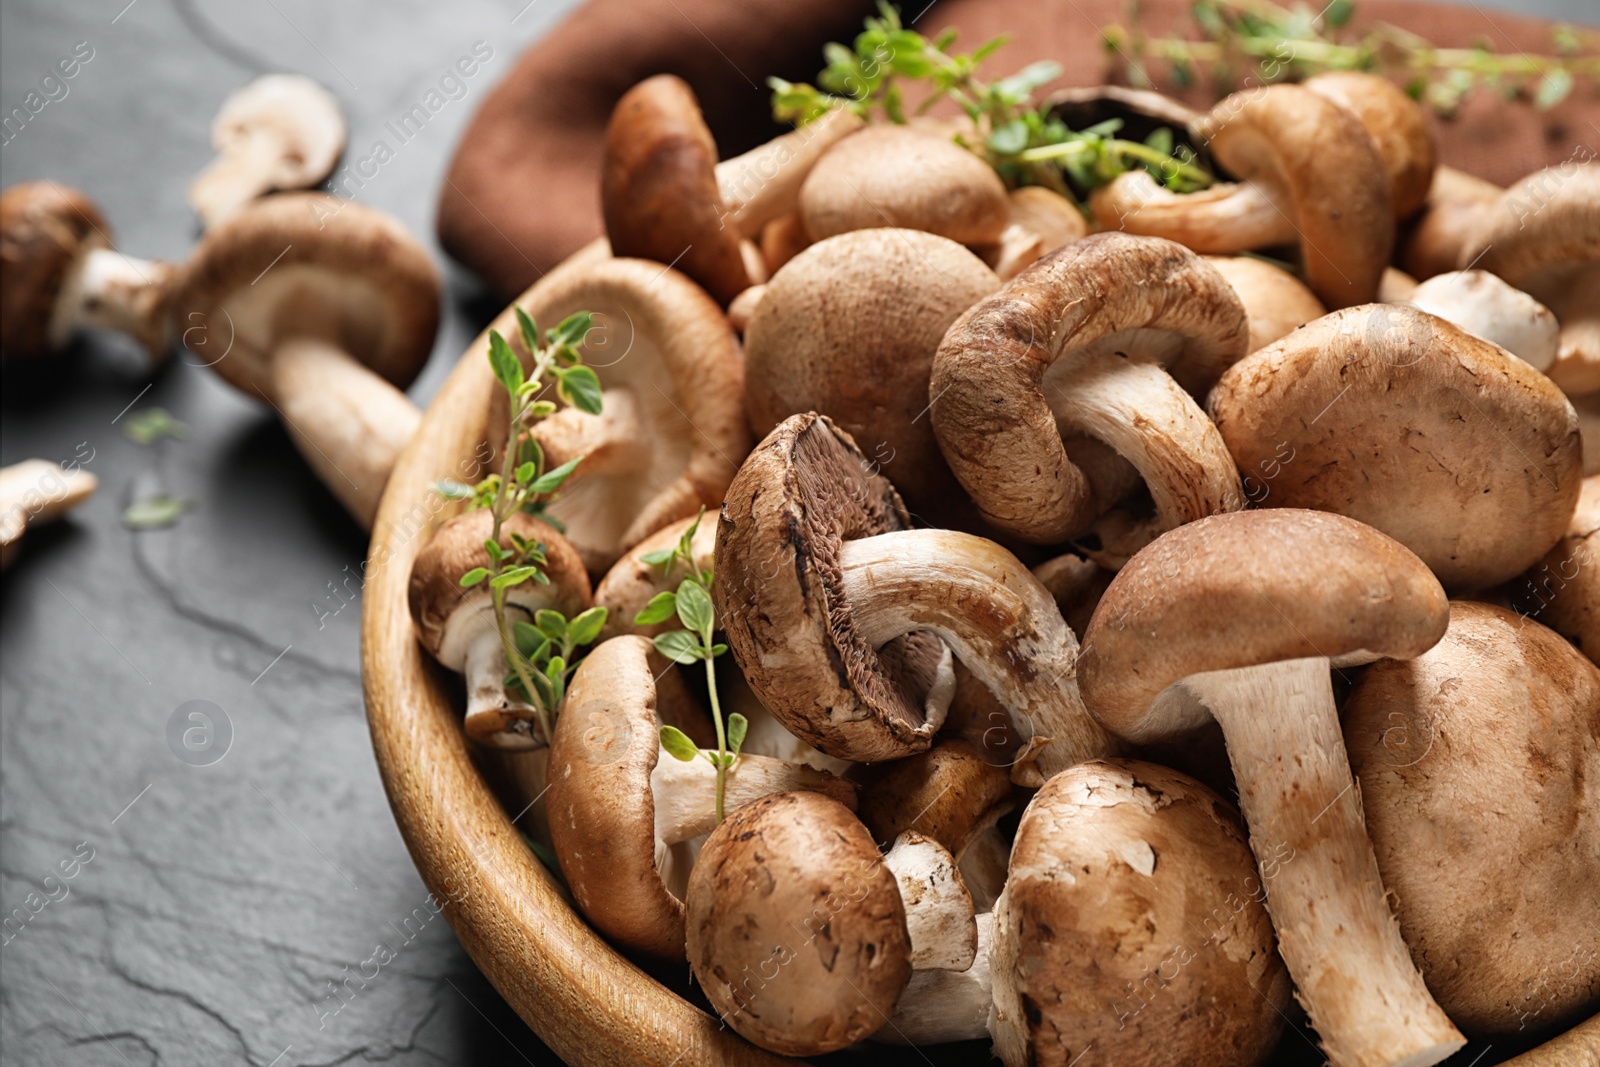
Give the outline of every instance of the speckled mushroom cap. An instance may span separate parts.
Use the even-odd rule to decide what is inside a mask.
[[[1264,505],[1334,511],[1376,527],[1417,553],[1447,587],[1466,590],[1498,584],[1526,570],[1561,537],[1577,499],[1581,477],[1581,448],[1574,409],[1550,380],[1498,347],[1416,308],[1372,304],[1331,314],[1246,357],[1226,373],[1210,396],[1209,409],[1240,470],[1270,478]]]
[[[1238,294],[1249,319],[1249,351],[1253,352],[1287,335],[1303,325],[1325,315],[1326,310],[1313,292],[1289,272],[1257,258],[1246,256],[1206,256],[1206,261],[1218,270]]]
[[[1448,603],[1438,581],[1412,552],[1375,529],[1337,514],[1285,508],[1212,516],[1168,532],[1141,551],[1111,582],[1087,628],[1077,666],[1085,705],[1108,731],[1133,742],[1155,741],[1203,724],[1208,714],[1199,703],[1157,698],[1190,675],[1319,656],[1343,663],[1416,656],[1439,640],[1448,621]]]
[[[762,1048],[788,1055],[814,1055],[841,1049],[875,1032],[889,1017],[911,973],[911,946],[899,887],[865,827],[842,804],[817,794],[792,792],[773,795],[734,811],[707,839],[687,884],[688,952],[691,972],[724,1023]]]
[[[7,357],[37,357],[48,353],[66,340],[52,328],[58,296],[73,264],[91,249],[110,247],[110,227],[95,205],[81,192],[54,182],[42,181],[15,184],[0,191],[0,351]]]
[[[270,402],[273,398],[271,363],[276,345],[292,337],[309,336],[327,340],[398,388],[406,388],[419,372],[431,350],[440,315],[440,278],[424,247],[390,216],[356,202],[319,193],[283,193],[247,204],[208,232],[182,272],[172,307],[187,346],[232,385]]]
[[[1402,221],[1416,213],[1427,200],[1436,164],[1436,149],[1420,106],[1389,79],[1362,71],[1331,71],[1313,76],[1300,84],[1356,114],[1382,159],[1390,179],[1395,220]]]
[[[870,125],[838,141],[818,160],[800,190],[800,211],[813,242],[853,230],[890,226],[927,231],[970,246],[997,242],[1008,221],[1009,209],[1005,187],[993,170],[978,157],[936,133],[920,128],[890,124]]]
[[[1454,601],[1448,630],[1439,644],[1413,661],[1377,663],[1363,672],[1345,705],[1345,740],[1353,770],[1360,779],[1367,826],[1410,953],[1441,1006],[1462,1029],[1484,1035],[1532,1033],[1568,1024],[1600,1008],[1600,670],[1538,622],[1495,606]]]
[[[1110,233],[1090,236],[1039,260],[990,297],[973,306],[949,329],[936,355],[929,388],[933,428],[947,463],[988,522],[1033,543],[1055,543],[1083,530],[1111,501],[1097,501],[1087,478],[1067,454],[1048,396],[1072,388],[1070,354],[1116,352],[1119,346],[1143,341],[1164,348],[1172,377],[1192,391],[1202,391],[1247,350],[1249,321],[1236,293],[1220,273],[1186,248],[1165,239]],[[1172,482],[1191,485],[1197,497],[1210,485],[1191,457],[1198,449],[1174,450],[1167,460],[1190,468],[1173,474]],[[1198,410],[1185,428],[1198,439],[1209,429]]]
[[[659,551],[670,551],[676,548],[685,532],[695,526],[690,550],[696,569],[712,569],[717,525],[714,514],[708,513],[698,518],[689,517],[670,524],[643,539],[612,566],[594,589],[594,604],[608,608],[608,614],[601,638],[625,634],[638,634],[648,637],[679,627],[676,619],[642,626],[632,621],[656,594],[676,589],[686,575],[684,566],[675,560],[670,567],[645,562],[644,557]]]
[[[1106,759],[1079,764],[1051,778],[1031,800],[1017,831],[1006,889],[995,908],[992,955],[995,1048],[1006,1065],[1080,1062],[1087,1067],[1183,1063],[1188,1067],[1251,1067],[1269,1056],[1281,1032],[1290,986],[1262,898],[1256,864],[1232,806],[1197,781],[1154,763]]]
[[[1583,480],[1579,502],[1566,533],[1541,562],[1512,585],[1516,608],[1571,640],[1593,662],[1600,664],[1600,475],[1591,475]]]
[[[999,279],[976,255],[952,240],[916,230],[877,228],[841,234],[812,245],[789,262],[771,279],[746,331],[746,401],[751,428],[760,437],[794,412],[814,411],[828,416],[887,472],[913,511],[940,523],[960,511],[962,492],[942,460],[928,413],[928,384],[934,355],[948,327],[964,311],[999,288]]]
[[[460,671],[468,638],[464,620],[492,612],[492,599],[486,582],[464,590],[458,580],[470,570],[491,564],[484,547],[493,530],[493,517],[488,509],[476,509],[458,514],[442,525],[414,560],[408,587],[408,603],[419,640],[428,651],[446,667]],[[530,621],[537,609],[551,608],[571,617],[590,606],[590,583],[579,556],[565,538],[552,527],[520,511],[503,523],[499,543],[504,549],[512,549],[511,533],[544,545],[547,561],[542,567],[550,583],[526,582],[507,589],[506,604]]]
[[[716,178],[717,148],[690,87],[675,75],[661,74],[639,82],[619,99],[607,127],[605,158],[601,178],[601,197],[607,236],[615,255],[670,263],[700,284],[724,306],[751,283],[740,254],[738,230],[724,223],[726,211]]]
[[[890,481],[871,467],[852,439],[823,415],[791,415],[756,446],[728,489],[718,523],[714,598],[731,650],[745,676],[776,718],[795,735],[828,754],[859,761],[902,757],[929,747],[934,727],[924,719],[922,700],[945,645],[937,637],[910,634],[896,644],[898,654],[891,657],[874,650],[859,630],[842,593],[841,545],[848,540],[910,528],[910,517]]]

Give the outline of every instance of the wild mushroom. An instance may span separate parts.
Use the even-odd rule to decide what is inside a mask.
[[[370,526],[394,460],[420,423],[420,412],[403,392],[429,356],[439,319],[440,281],[425,249],[392,218],[360,204],[317,193],[286,193],[247,204],[208,232],[184,269],[174,308],[190,350],[230,384],[274,407],[310,467],[363,527]]]
[[[328,177],[346,146],[346,126],[337,100],[324,88],[306,77],[287,74],[270,74],[258,78],[228,96],[212,123],[211,139],[219,155],[189,186],[189,201],[208,229],[252,200],[274,191],[312,189]]]
[[[1237,293],[1249,319],[1248,351],[1253,352],[1287,335],[1297,328],[1326,314],[1326,310],[1313,292],[1288,271],[1258,258],[1247,256],[1205,256],[1205,260],[1220,272]]]
[[[491,565],[485,547],[494,526],[489,509],[476,509],[456,516],[443,524],[414,560],[409,580],[408,602],[420,643],[441,665],[466,677],[467,693],[464,728],[468,738],[486,746],[513,749],[536,749],[548,744],[547,723],[540,723],[532,705],[508,697],[505,681],[508,670],[505,646],[495,618],[490,590],[487,583],[464,589],[459,580],[473,569]],[[590,606],[590,583],[577,553],[557,531],[529,515],[517,512],[501,527],[500,548],[513,551],[512,534],[542,546],[545,562],[539,565],[549,581],[529,581],[509,588],[505,593],[507,618],[532,624],[540,610],[556,610],[570,618]]]
[[[1309,511],[1272,509],[1216,516],[1171,531],[1142,551],[1113,580],[1088,627],[1078,664],[1085,702],[1108,731],[1135,743],[1179,735],[1213,718],[1222,726],[1251,842],[1263,875],[1286,848],[1295,858],[1279,865],[1266,886],[1266,902],[1288,970],[1333,1067],[1426,1067],[1454,1053],[1465,1041],[1426,991],[1390,913],[1346,757],[1329,667],[1416,657],[1438,642],[1448,622],[1448,603],[1441,585],[1414,554],[1377,531],[1340,515]]]
[[[1496,202],[1483,210],[1461,252],[1460,268],[1474,267],[1494,273],[1547,306],[1561,324],[1561,348],[1549,375],[1568,395],[1579,396],[1600,391],[1600,162],[1569,162],[1533,173],[1504,191]]]
[[[1436,148],[1421,106],[1390,79],[1363,71],[1347,70],[1320,73],[1302,82],[1303,87],[1331,100],[1356,116],[1376,148],[1388,174],[1395,221],[1403,222],[1418,212],[1428,199],[1436,165]]]
[[[997,277],[977,256],[952,240],[916,230],[877,228],[840,234],[815,243],[784,266],[768,285],[746,331],[745,403],[752,431],[761,437],[794,412],[812,411],[832,418],[891,477],[912,511],[936,525],[968,527],[976,520],[941,455],[928,414],[929,378],[935,353],[952,321],[1000,286]]]
[[[1023,739],[1040,738],[1039,770],[1046,775],[1082,759],[1109,753],[1109,743],[1080,707],[1073,667],[1077,644],[1048,594],[1013,555],[984,538],[947,530],[910,530],[908,513],[892,485],[826,417],[805,413],[783,421],[752,453],[728,490],[717,529],[715,600],[733,653],[753,691],[790,731],[831,756],[864,762],[903,757],[927,748],[948,707],[950,688],[938,666],[953,652],[1007,709]],[[887,658],[885,646],[914,639],[919,643],[909,653]]]
[[[1100,228],[1173,239],[1200,253],[1227,253],[1283,245],[1299,246],[1308,285],[1328,307],[1342,307],[1373,299],[1394,241],[1394,202],[1384,161],[1356,114],[1333,100],[1303,86],[1279,84],[1232,94],[1194,122],[1193,130],[1224,169],[1238,179],[1184,195],[1163,190],[1145,171],[1129,171],[1094,193],[1089,202]]]
[[[1009,219],[1007,193],[998,175],[978,157],[938,134],[919,128],[889,124],[868,126],[844,138],[824,152],[804,181],[799,194],[800,209],[810,238],[815,241],[850,231],[888,226],[929,232],[969,246],[998,243]]]
[[[68,470],[53,462],[40,459],[31,459],[0,468],[0,567],[8,566],[14,559],[26,530],[32,525],[54,521],[75,508],[94,493],[98,485],[96,476],[80,467]]]
[[[1494,274],[1479,269],[1439,274],[1416,286],[1406,297],[1406,302],[1412,306],[1453,323],[1469,333],[1497,344],[1541,372],[1548,372],[1556,358],[1559,344],[1559,326],[1550,311],[1527,294],[1510,286]]]
[[[1376,664],[1363,671],[1344,707],[1344,731],[1352,768],[1359,779],[1367,825],[1384,883],[1396,901],[1401,933],[1429,988],[1453,1021],[1470,1033],[1498,1037],[1568,1025],[1600,1008],[1600,728],[1600,670],[1544,626],[1497,606],[1454,601],[1445,638],[1417,659]]]
[[[935,357],[930,387],[932,426],[948,465],[988,522],[1030,543],[1051,544],[1085,532],[1116,500],[1098,499],[1091,481],[1063,446],[1063,433],[1075,431],[1100,439],[1138,468],[1154,502],[1153,518],[1101,524],[1101,557],[1114,567],[1158,533],[1202,516],[1245,506],[1236,468],[1220,436],[1185,388],[1203,393],[1228,366],[1245,354],[1249,331],[1245,311],[1229,282],[1202,259],[1171,241],[1112,233],[1095,235],[1060,249],[966,312],[948,331]]]
[[[1407,306],[1373,305],[1336,312],[1245,358],[1227,372],[1210,395],[1209,409],[1240,470],[1272,472],[1266,505],[1337,512],[1376,527],[1418,554],[1449,589],[1476,589],[1498,584],[1526,570],[1559,540],[1575,505],[1581,474],[1580,444],[1573,409],[1553,383],[1520,360],[1445,321]]]
[[[103,328],[131,334],[158,364],[166,358],[171,336],[169,304],[178,269],[173,265],[130,257],[112,249],[108,224],[93,203],[80,192],[54,182],[42,181],[13,185],[0,194],[0,350],[8,357],[36,358],[64,348],[79,328]]]
[[[1481,213],[1498,199],[1502,190],[1496,185],[1447,166],[1437,166],[1425,207],[1400,239],[1397,262],[1407,273],[1421,280],[1455,269],[1462,264],[1462,249]]]
[[[743,411],[743,364],[738,342],[722,312],[703,290],[676,270],[639,259],[600,259],[530,291],[527,310],[539,322],[556,322],[583,309],[593,313],[595,325],[581,344],[586,364],[595,370],[603,388],[602,413],[596,417],[567,406],[537,424],[532,434],[544,448],[548,465],[587,456],[548,511],[567,526],[568,536],[594,574],[603,574],[625,551],[661,527],[719,503],[750,442]]]
[[[1565,535],[1539,563],[1511,585],[1516,609],[1570,639],[1590,660],[1600,664],[1600,476],[1590,475],[1584,479],[1578,504]]]
[[[627,634],[592,648],[573,676],[550,750],[550,782],[547,804],[553,847],[580,910],[605,934],[626,947],[670,960],[684,958],[684,886],[694,856],[687,844],[715,828],[716,770],[704,759],[679,760],[661,749],[659,731],[663,724],[676,725],[692,702],[675,672],[656,673],[649,640]],[[769,794],[793,790],[818,790],[847,812],[854,804],[854,786],[821,771],[754,754],[741,754],[727,774],[725,805],[730,812]]]

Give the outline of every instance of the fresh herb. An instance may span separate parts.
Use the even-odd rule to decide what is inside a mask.
[[[124,424],[124,435],[136,444],[150,445],[166,438],[182,439],[187,433],[187,426],[169,414],[165,409],[157,407],[134,412]]]
[[[1204,41],[1146,37],[1140,30],[1137,2],[1130,5],[1129,27],[1114,25],[1102,32],[1107,50],[1122,60],[1128,81],[1143,88],[1152,84],[1149,62],[1163,63],[1179,87],[1193,83],[1200,68],[1206,70],[1224,93],[1235,86],[1302,79],[1323,71],[1363,70],[1390,76],[1405,86],[1409,94],[1444,115],[1453,114],[1467,95],[1477,89],[1498,93],[1507,99],[1531,99],[1541,110],[1553,107],[1571,91],[1576,77],[1600,75],[1599,34],[1564,24],[1552,28],[1552,55],[1499,54],[1485,41],[1472,48],[1441,49],[1419,36],[1386,23],[1373,23],[1356,35],[1338,36],[1355,12],[1355,0],[1336,0],[1320,11],[1297,4],[1292,9],[1266,0],[1195,0],[1190,10]]]
[[[683,665],[704,661],[712,715],[717,741],[717,751],[702,751],[678,728],[664,724],[660,729],[660,744],[670,755],[685,762],[704,757],[717,771],[715,819],[719,825],[724,817],[726,775],[737,759],[749,726],[745,716],[734,711],[724,724],[719,698],[714,662],[729,646],[713,641],[717,623],[710,593],[714,570],[696,568],[692,553],[692,542],[706,511],[703,506],[693,523],[685,530],[675,547],[643,555],[644,563],[662,568],[661,578],[664,582],[681,566],[686,573],[676,590],[658,592],[634,618],[636,625],[655,625],[676,617],[683,628],[658,634],[653,641],[654,647],[666,658]]]
[[[879,112],[891,123],[908,122],[903,84],[918,84],[926,94],[914,113],[921,114],[943,99],[951,99],[964,111],[972,126],[957,135],[957,142],[985,159],[1010,186],[1042,185],[1066,195],[1087,193],[1129,170],[1144,169],[1169,189],[1184,193],[1208,187],[1215,179],[1196,163],[1191,148],[1174,144],[1170,131],[1161,130],[1143,143],[1115,138],[1122,120],[1113,120],[1076,132],[1033,99],[1036,91],[1062,73],[1059,63],[1037,62],[1010,76],[991,82],[977,77],[982,62],[1006,43],[1007,37],[994,38],[970,54],[951,54],[956,32],[948,29],[932,41],[903,26],[897,9],[880,0],[880,18],[870,18],[851,48],[834,42],[823,49],[828,65],[817,78],[820,87],[770,78],[775,117],[802,125],[842,107],[869,119]]]
[[[133,503],[123,511],[121,521],[126,528],[137,530],[159,529],[173,526],[192,505],[190,500],[162,494]]]
[[[545,334],[542,344],[537,323],[519,306],[516,311],[521,340],[533,363],[526,375],[521,361],[500,332],[491,330],[488,357],[493,373],[509,397],[510,413],[502,470],[470,487],[449,481],[436,484],[436,491],[449,498],[470,500],[470,508],[488,508],[493,516],[492,533],[483,546],[491,565],[470,570],[459,579],[461,587],[472,588],[487,581],[508,666],[507,691],[532,705],[538,738],[548,745],[553,735],[553,720],[576,662],[575,650],[597,638],[606,618],[605,608],[592,608],[570,620],[553,610],[538,611],[533,624],[508,621],[505,592],[528,581],[547,584],[545,546],[511,532],[509,550],[500,544],[503,524],[519,511],[543,517],[546,504],[582,461],[582,456],[547,472],[543,451],[529,431],[533,424],[556,411],[556,403],[540,398],[552,378],[559,398],[587,414],[599,415],[602,395],[595,372],[582,364],[578,348],[593,323],[589,312],[574,313]]]

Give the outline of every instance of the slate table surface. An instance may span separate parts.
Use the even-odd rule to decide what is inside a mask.
[[[507,1064],[556,1062],[481,976],[442,919],[434,918],[389,811],[367,739],[358,668],[360,573],[366,539],[308,471],[272,415],[181,354],[154,373],[122,338],[94,336],[47,364],[4,366],[0,403],[0,461],[77,459],[100,478],[100,492],[65,523],[35,531],[0,583],[0,917],[22,910],[0,945],[0,1062],[22,1065],[150,1065]],[[347,167],[388,148],[350,195],[394,214],[431,247],[436,188],[469,112],[525,45],[560,18],[575,0],[213,3],[205,0],[6,0],[0,6],[0,108],[7,114],[83,41],[93,56],[0,151],[2,183],[49,178],[83,189],[101,205],[126,253],[178,260],[198,234],[184,188],[210,157],[209,120],[226,94],[261,72],[296,71],[320,80],[340,98],[352,127]],[[446,315],[431,361],[411,394],[424,403],[495,308],[472,279],[438,256],[447,280]],[[442,87],[445,100],[422,131],[402,144],[386,124],[423,100],[475,45],[493,52],[472,78]],[[132,533],[118,521],[129,501],[164,491],[194,504],[171,529]],[[123,434],[130,415],[159,405],[187,424],[185,438],[142,447]],[[181,733],[196,708],[211,716],[210,745],[182,760]],[[1581,18],[1588,0],[1543,0],[1532,12]]]

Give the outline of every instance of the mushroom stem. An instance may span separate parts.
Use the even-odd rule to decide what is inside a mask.
[[[299,337],[280,343],[272,361],[272,384],[278,410],[296,446],[321,479],[365,530],[371,527],[387,479],[402,448],[410,441],[421,421],[421,412],[405,393],[356,361],[339,346],[317,338]]]
[[[564,407],[537,423],[531,434],[543,449],[546,471],[581,457],[582,461],[573,477],[616,474],[636,469],[649,448],[645,427],[633,389],[618,387],[603,391],[601,415],[590,415],[573,406]]]
[[[1011,714],[1023,739],[1038,736],[1052,740],[1039,757],[1039,768],[1046,778],[1075,763],[1112,753],[1112,743],[1086,712],[1078,692],[1075,670],[1077,642],[1048,592],[1014,555],[985,538],[947,530],[904,530],[844,542],[840,552],[841,584],[866,641],[876,648],[915,629],[936,632]]]
[[[157,362],[164,360],[171,340],[167,309],[178,268],[171,264],[131,257],[110,249],[95,248],[79,258],[64,281],[51,324],[51,335],[64,343],[76,327],[93,327],[127,333],[137,339]]]
[[[718,785],[717,769],[702,755],[684,762],[662,750],[651,773],[651,788],[655,798],[656,836],[668,847],[711,832],[716,827],[715,802]],[[726,774],[724,810],[730,814],[744,805],[771,794],[794,791],[819,792],[855,810],[855,786],[824,772],[773,758],[744,753],[740,755]]]
[[[990,911],[1003,890],[1009,867],[1010,845],[996,824],[1001,813],[997,810],[988,825],[977,834],[958,855],[958,868],[973,898],[974,906],[980,911]]]
[[[865,124],[860,117],[846,110],[836,110],[816,121],[779,136],[743,154],[716,164],[715,173],[724,209],[724,224],[730,223],[742,238],[757,238],[767,223],[796,209],[800,187],[816,162],[829,147]]]
[[[215,161],[199,174],[189,186],[189,200],[206,228],[212,227],[247,203],[277,187],[273,177],[276,167],[285,150],[283,136],[275,129],[257,129],[247,136],[230,141]]]
[[[505,679],[508,669],[502,640],[490,614],[481,634],[472,639],[466,650],[463,674],[466,680],[467,704],[463,728],[470,739],[493,748],[524,749],[544,747],[532,730],[533,707],[511,699],[505,688]]]
[[[1464,1040],[1424,986],[1390,910],[1345,750],[1326,657],[1313,657],[1242,669],[1192,674],[1181,686],[1206,705],[1223,728],[1253,851],[1271,877],[1264,876],[1267,908],[1278,935],[1280,951],[1330,1062],[1337,1067],[1429,1067],[1462,1048]]]
[[[1201,254],[1231,253],[1300,242],[1292,213],[1281,205],[1275,191],[1257,182],[1221,183],[1193,193],[1175,194],[1158,185],[1146,171],[1128,171],[1090,197],[1090,205],[1100,230],[1119,229],[1127,233],[1169,238]]]
[[[974,903],[950,852],[933,839],[911,830],[900,835],[884,857],[884,863],[896,877],[904,906],[911,947],[911,962],[914,970],[966,971],[973,963],[977,946]]]
[[[918,969],[913,972],[888,1023],[871,1037],[873,1041],[884,1044],[920,1046],[979,1039],[989,1036],[989,1021],[993,1006],[991,959],[992,913],[976,915],[977,939],[972,965],[962,971]]]

